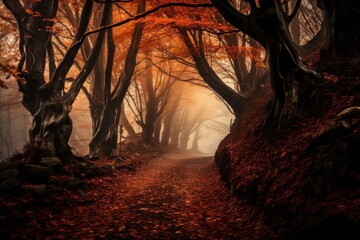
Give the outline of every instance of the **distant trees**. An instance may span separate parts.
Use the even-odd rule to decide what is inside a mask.
[[[128,54],[124,61],[123,70],[119,75],[117,83],[113,81],[114,43],[111,28],[141,18],[162,8],[162,6],[157,6],[152,10],[143,15],[133,16],[126,20],[107,26],[108,30],[101,28],[91,32],[86,32],[90,24],[93,15],[94,1],[86,1],[82,4],[69,2],[70,8],[63,2],[60,7],[62,14],[66,15],[68,22],[62,22],[65,31],[69,32],[70,40],[63,41],[55,35],[56,43],[52,41],[53,32],[59,5],[58,0],[46,1],[36,1],[26,2],[3,0],[5,7],[10,10],[17,23],[19,34],[19,51],[21,55],[18,65],[18,78],[19,90],[23,92],[23,104],[33,116],[33,125],[30,131],[30,143],[35,147],[39,147],[49,152],[63,157],[70,153],[68,142],[71,133],[72,123],[69,114],[72,105],[82,88],[89,98],[93,117],[93,138],[90,144],[91,156],[108,155],[115,148],[117,140],[117,127],[120,115],[120,106],[131,80],[136,61],[136,57],[144,24],[139,22],[135,27]],[[94,15],[94,24],[95,28],[111,24],[113,2],[96,4],[97,9],[102,9],[102,13]],[[95,66],[96,67],[95,79],[90,93],[82,86]],[[101,64],[97,63],[98,56],[106,56],[105,77],[99,77]],[[75,77],[67,78],[68,73],[73,65],[79,69]],[[138,13],[144,11],[145,1],[136,1],[140,5]],[[78,62],[77,56],[80,51],[85,63]],[[85,39],[90,34],[94,35],[91,44]],[[81,14],[72,13],[73,8],[82,9]],[[198,7],[198,5],[182,3],[177,5]],[[105,39],[107,51],[104,55],[102,51]],[[72,81],[69,88],[64,90],[68,80]],[[71,32],[71,27],[77,27],[75,33]],[[103,79],[105,83],[102,85],[99,79]],[[169,7],[176,4],[164,4]],[[104,107],[99,107],[99,100]]]
[[[207,86],[224,102],[238,119],[253,91],[264,83],[268,74],[274,94],[274,99],[265,123],[280,126],[290,118],[296,109],[301,98],[306,97],[303,90],[317,74],[305,65],[300,56],[300,51],[304,51],[326,35],[328,42],[324,54],[344,54],[350,45],[352,54],[358,54],[359,27],[353,22],[357,22],[358,1],[293,0],[289,1],[271,0],[210,0],[202,0],[180,3],[164,0],[147,3],[151,10],[145,11],[145,0],[137,0],[120,3],[86,0],[82,3],[56,0],[40,1],[3,0],[1,8],[10,12],[0,14],[0,24],[6,30],[0,34],[0,40],[5,38],[16,27],[19,35],[12,34],[13,44],[18,42],[18,52],[20,56],[15,72],[19,89],[23,94],[23,104],[33,117],[33,125],[29,132],[30,142],[33,146],[42,148],[53,154],[64,156],[71,153],[68,143],[72,128],[72,122],[68,113],[81,90],[88,97],[92,122],[92,138],[90,142],[90,156],[109,156],[116,150],[120,121],[130,135],[136,135],[124,108],[133,112],[145,143],[188,147],[189,136],[200,137],[200,115],[194,122],[184,106],[185,99],[174,95],[183,93],[178,82],[189,82],[202,87]],[[112,28],[136,20],[132,26],[119,32]],[[210,7],[210,1],[216,9],[205,11],[201,7]],[[185,11],[180,6],[192,6],[194,11]],[[3,71],[10,72],[5,63],[0,64]],[[127,106],[120,107],[127,93]],[[126,10],[117,4],[128,4],[130,9]],[[138,21],[151,13],[156,13],[150,18]],[[90,88],[84,86],[85,81],[89,82]],[[316,5],[323,11],[323,18]],[[197,149],[196,140],[192,148]],[[186,75],[190,68],[192,74]]]

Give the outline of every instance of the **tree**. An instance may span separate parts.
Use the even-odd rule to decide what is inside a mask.
[[[325,57],[329,55],[354,55],[358,56],[360,53],[359,49],[360,33],[360,29],[359,24],[355,24],[359,21],[360,2],[356,0],[346,0],[342,1],[330,0],[318,0],[317,2],[319,7],[323,10],[325,16],[324,17],[325,26],[328,38],[328,42],[323,51]]]
[[[228,1],[216,0],[210,0],[228,22],[261,44],[266,50],[269,58],[268,61],[271,79],[271,84],[274,94],[274,100],[272,105],[272,109],[268,114],[266,122],[269,123],[275,121],[279,127],[290,118],[293,113],[297,109],[300,95],[299,89],[304,89],[300,85],[304,85],[309,83],[309,79],[315,77],[316,73],[305,65],[301,59],[291,38],[289,28],[289,24],[296,15],[302,0],[297,1],[293,11],[289,16],[284,11],[279,0],[263,0],[257,1],[253,0],[249,0],[250,10],[249,16],[241,13]]]
[[[93,137],[89,145],[90,147],[90,157],[103,156],[109,156],[117,149],[118,127],[120,121],[121,105],[125,97],[127,91],[131,83],[136,63],[136,58],[138,53],[143,30],[144,28],[144,23],[139,22],[136,23],[133,31],[130,45],[124,62],[124,66],[112,91],[111,88],[112,71],[114,60],[114,52],[115,50],[114,41],[112,37],[111,29],[107,29],[108,35],[108,43],[107,64],[105,72],[104,103],[102,106],[101,110],[98,114],[98,124],[93,133]],[[140,0],[138,6],[137,13],[139,14],[145,12],[145,0]]]
[[[61,63],[54,69],[53,61],[48,62],[52,65],[48,67],[53,70],[50,81],[46,84],[44,76],[46,57],[46,51],[50,49],[49,45],[51,40],[51,28],[53,25],[53,19],[56,15],[58,5],[58,1],[41,1],[26,3],[23,7],[19,1],[9,1],[3,0],[4,4],[12,13],[17,21],[20,35],[19,46],[21,57],[18,67],[18,71],[25,82],[18,80],[19,89],[23,94],[23,104],[33,116],[33,125],[29,132],[30,138],[30,143],[35,147],[40,147],[45,150],[50,154],[63,157],[70,153],[70,148],[68,142],[71,133],[72,123],[69,114],[73,102],[78,94],[79,90],[93,66],[101,46],[104,35],[103,33],[99,34],[96,43],[86,64],[75,80],[68,92],[63,93],[66,76],[72,64],[81,45],[78,42],[83,36],[90,20],[93,1],[85,1],[78,30],[73,40],[72,46],[67,52]],[[104,26],[108,21],[109,12],[111,4],[105,4],[100,25]],[[23,70],[24,63],[26,64]]]
[[[25,106],[33,116],[33,125],[30,131],[30,142],[33,146],[42,148],[52,155],[63,157],[71,152],[68,141],[72,128],[72,124],[69,114],[71,107],[89,74],[93,68],[101,51],[106,32],[105,30],[142,18],[163,8],[172,6],[209,7],[209,4],[170,3],[158,6],[145,13],[130,17],[122,21],[110,24],[112,2],[100,2],[103,8],[99,28],[86,32],[91,18],[94,1],[86,0],[83,5],[76,33],[72,38],[71,46],[66,50],[61,61],[55,66],[54,48],[51,40],[53,23],[58,9],[58,0],[44,1],[25,1],[23,5],[17,0],[3,0],[4,4],[10,11],[16,20],[19,31],[19,50],[21,57],[18,66],[19,90],[23,92]],[[66,92],[64,88],[71,66],[76,63],[76,57],[87,36],[97,34],[94,43],[86,61]],[[126,85],[130,84],[122,73],[119,78],[123,80],[120,85],[116,85],[111,97],[112,101],[104,110],[102,115],[105,120],[113,111],[114,106],[118,107],[126,92]],[[94,135],[92,143],[95,150],[97,144],[102,141],[104,135],[103,126]],[[49,80],[46,84],[44,74],[46,59],[46,53],[48,54],[49,72]],[[124,68],[125,73],[133,68],[131,63]]]
[[[133,92],[129,90],[128,95],[131,101],[128,101],[128,105],[131,109],[135,116],[136,122],[142,129],[142,134],[143,142],[147,144],[153,144],[154,133],[156,123],[160,124],[161,122],[160,117],[163,113],[169,101],[172,88],[176,81],[172,77],[171,69],[169,62],[155,63],[152,59],[150,53],[146,53],[146,57],[144,60],[145,65],[144,70],[144,74],[140,75],[134,83]],[[154,66],[159,71],[154,71]],[[162,127],[158,126],[157,130]]]

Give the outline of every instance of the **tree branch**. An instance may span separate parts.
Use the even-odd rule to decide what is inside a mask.
[[[292,13],[288,16],[287,17],[287,22],[290,23],[296,15],[301,5],[302,1],[303,0],[297,0],[296,4]]]

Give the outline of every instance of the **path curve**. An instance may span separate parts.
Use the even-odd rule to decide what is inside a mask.
[[[264,226],[256,222],[256,218],[249,219],[253,214],[251,208],[243,208],[235,198],[229,196],[228,191],[220,180],[218,172],[214,165],[212,157],[190,157],[186,155],[170,154],[150,161],[135,172],[127,175],[122,174],[116,175],[110,189],[106,186],[95,193],[99,200],[87,206],[77,206],[64,211],[56,224],[59,230],[58,234],[66,238],[79,239],[253,239],[264,238],[259,234],[264,232]]]

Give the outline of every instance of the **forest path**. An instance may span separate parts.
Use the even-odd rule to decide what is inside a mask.
[[[75,239],[207,239],[258,239],[257,232],[264,227],[248,217],[253,215],[250,208],[240,208],[239,202],[234,198],[229,197],[228,191],[220,181],[218,172],[214,165],[212,157],[191,157],[184,155],[166,155],[153,160],[139,168],[136,172],[125,175],[118,174],[109,189],[107,185],[93,193],[98,195],[98,201],[87,206],[80,205],[66,210],[61,214],[61,218],[56,224],[61,235]]]

